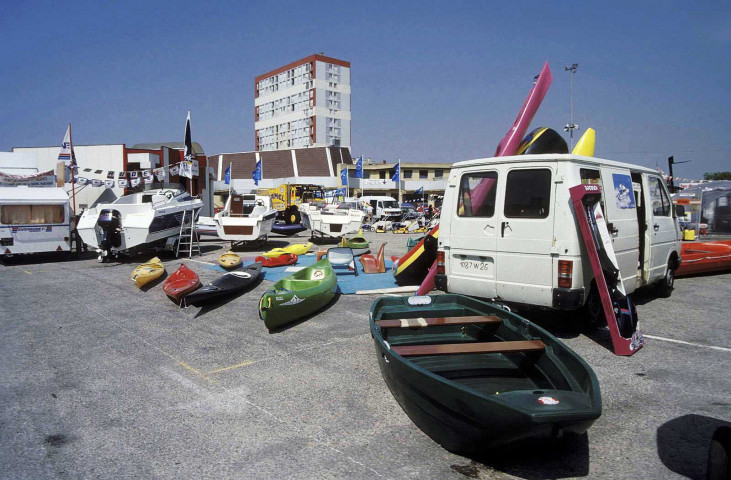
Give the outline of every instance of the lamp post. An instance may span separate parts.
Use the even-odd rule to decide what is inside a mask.
[[[579,129],[578,125],[574,124],[573,119],[573,76],[576,72],[578,67],[578,63],[575,63],[570,66],[565,66],[565,71],[570,71],[570,122],[564,127],[564,131],[568,131],[570,134],[570,146],[569,151],[573,150],[573,129]]]

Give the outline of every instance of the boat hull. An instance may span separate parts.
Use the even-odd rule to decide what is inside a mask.
[[[680,277],[698,274],[731,270],[731,240],[722,241],[683,243],[681,249],[681,255],[682,261],[675,273],[675,277]]]
[[[262,216],[252,217],[218,216],[215,218],[217,235],[223,240],[237,242],[255,241],[266,237],[272,230],[277,213],[275,209]]]
[[[434,440],[450,451],[472,453],[530,439],[550,439],[567,432],[584,433],[601,414],[601,398],[598,381],[589,365],[549,333],[519,317],[487,303],[456,295],[439,295],[432,298],[432,305],[414,307],[407,304],[407,297],[378,299],[371,310],[370,325],[380,369],[385,382],[400,405],[415,424]],[[383,329],[376,324],[377,320],[426,317],[457,317],[467,315],[494,315],[503,319],[495,325],[495,334],[504,336],[504,340],[539,339],[547,345],[544,351],[532,353],[523,352],[414,357],[404,357],[394,352],[392,348],[402,344],[458,342],[474,334],[478,327],[473,325],[454,327],[401,328],[406,332],[387,332],[386,343]],[[544,404],[546,397],[556,402]]]
[[[306,317],[320,310],[332,302],[336,294],[337,288],[337,278],[326,258],[277,282],[261,297],[259,305],[259,314],[266,327],[270,330],[275,330]]]
[[[294,265],[297,261],[299,257],[295,254],[288,253],[284,253],[280,255],[275,257],[269,257],[259,256],[255,258],[255,261],[262,263],[263,267],[273,268],[281,266]]]
[[[431,266],[436,260],[438,242],[437,242],[439,227],[435,227],[426,235],[408,252],[395,263],[393,269],[393,274],[398,285],[418,285],[424,280],[428,273]]]
[[[161,260],[157,257],[155,257],[148,262],[142,264],[135,268],[132,273],[131,278],[134,281],[138,288],[140,288],[161,277],[165,270]]]
[[[256,282],[260,274],[262,268],[261,263],[255,263],[246,266],[236,271],[227,273],[223,275],[213,282],[200,288],[184,297],[182,301],[182,306],[190,306],[188,305],[200,306],[240,292],[244,290]]]
[[[288,224],[279,222],[275,222],[272,228],[272,233],[285,236],[291,236],[306,230],[308,228],[299,223],[295,224]]]
[[[351,210],[340,212],[335,211],[331,212],[314,209],[308,210],[301,210],[304,225],[312,230],[312,236],[339,238],[345,235],[356,233],[360,231],[365,213],[359,210]]]
[[[177,302],[180,302],[181,298],[195,290],[200,286],[200,281],[197,274],[182,263],[179,268],[164,281],[163,286],[163,291],[171,298]]]

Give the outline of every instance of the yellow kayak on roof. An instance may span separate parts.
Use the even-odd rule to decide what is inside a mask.
[[[269,251],[262,254],[265,257],[270,258],[280,256],[280,255],[289,253],[290,254],[302,255],[308,252],[312,246],[312,242],[305,244],[295,244],[282,248],[275,248]]]
[[[572,154],[585,156],[590,157],[594,156],[595,146],[595,132],[592,128],[588,128],[579,140],[573,149]]]
[[[158,278],[164,273],[165,269],[161,261],[158,257],[154,257],[149,261],[140,265],[133,270],[131,278],[139,288],[140,288]]]
[[[227,269],[231,269],[237,267],[241,265],[242,261],[241,257],[232,251],[228,251],[228,252],[221,254],[219,258],[218,257],[218,262],[220,266]]]

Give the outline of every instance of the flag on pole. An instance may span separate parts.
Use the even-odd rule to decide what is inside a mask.
[[[262,179],[262,169],[261,160],[257,161],[256,166],[253,172],[252,173],[252,177],[256,186],[258,186],[259,181]]]
[[[348,170],[347,168],[343,168],[341,171],[340,175],[341,177],[341,181],[342,185],[348,185]]]
[[[424,191],[424,187],[422,186],[413,193],[420,195],[423,195]]]
[[[230,184],[231,180],[231,163],[227,168],[224,173],[225,184]]]
[[[69,123],[63,142],[61,146],[61,150],[58,156],[58,162],[63,161],[65,165],[72,167],[77,165],[74,152],[71,143],[71,128]]]
[[[363,156],[361,155],[356,162],[355,174],[355,178],[363,178]]]
[[[400,181],[400,159],[399,162],[395,165],[394,169],[394,173],[392,177],[392,181],[399,183]]]
[[[186,125],[185,130],[185,146],[184,159],[187,161],[192,161],[193,159],[192,143],[191,138],[190,113],[188,110]]]

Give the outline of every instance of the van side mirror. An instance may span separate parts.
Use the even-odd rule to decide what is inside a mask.
[[[676,217],[681,218],[685,217],[685,209],[684,205],[675,205],[675,209]]]

